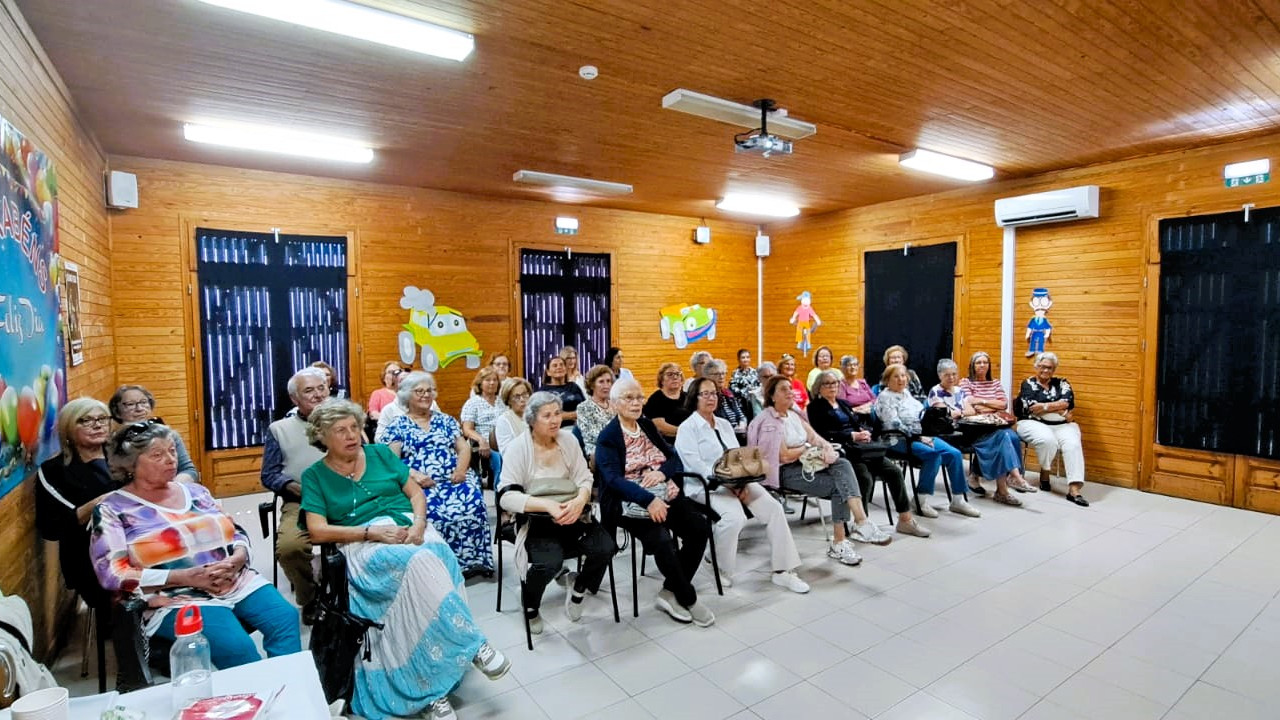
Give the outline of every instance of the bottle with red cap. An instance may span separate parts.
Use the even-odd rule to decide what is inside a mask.
[[[203,626],[199,606],[190,603],[177,611],[174,628],[175,639],[170,651],[170,671],[174,712],[180,710],[194,701],[212,696],[212,667],[210,645],[202,632]]]

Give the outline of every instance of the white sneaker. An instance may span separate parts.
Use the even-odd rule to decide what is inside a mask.
[[[708,627],[715,623],[715,617],[710,609],[700,602],[696,602],[691,606],[684,608],[689,614],[694,625],[701,627]]]
[[[719,574],[721,586],[724,588],[730,588],[733,584],[731,580],[730,576],[723,572],[720,572]]]
[[[854,549],[851,543],[847,539],[836,544],[832,544],[828,550],[828,557],[838,560],[840,563],[851,566],[856,566],[861,564],[862,558]]]
[[[457,716],[451,704],[446,696],[440,698],[432,703],[429,709],[430,711],[427,717],[431,720],[456,720]]]
[[[584,613],[584,599],[579,596],[579,602],[573,602],[574,592],[571,585],[565,595],[565,613],[569,620],[576,623],[580,621]]]
[[[932,496],[928,496],[927,498],[921,498],[919,501],[920,508],[917,514],[926,518],[938,518],[938,511],[932,507],[929,502],[932,498]]]
[[[786,571],[772,573],[772,583],[799,594],[808,593],[810,589],[809,585],[799,578],[797,574],[791,571]]]
[[[529,618],[529,627],[531,635],[541,635],[544,631],[544,627],[543,620],[539,614]]]
[[[664,589],[658,592],[655,602],[655,606],[667,614],[673,619],[682,623],[688,623],[692,622],[693,618],[689,611],[680,605],[671,591]]]
[[[473,665],[491,680],[497,680],[504,676],[510,669],[510,661],[497,649],[485,642],[480,647],[473,659]]]
[[[896,526],[896,529],[899,534],[910,535],[922,538],[927,538],[931,536],[931,531],[917,523],[914,518],[909,517],[899,521]]]
[[[951,503],[949,508],[950,512],[970,517],[977,518],[981,516],[980,511],[971,505],[961,496],[956,496]]]
[[[860,524],[855,526],[852,536],[853,540],[859,542],[878,545],[889,545],[892,541],[892,536],[885,532],[872,522],[868,520]]]

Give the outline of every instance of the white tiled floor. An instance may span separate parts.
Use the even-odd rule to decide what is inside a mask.
[[[518,584],[513,574],[505,578],[504,613],[494,612],[496,582],[475,580],[467,590],[473,611],[492,642],[509,654],[514,670],[498,683],[471,672],[453,697],[462,720],[489,718],[784,718],[811,717],[988,720],[1189,720],[1213,716],[1241,720],[1275,718],[1280,697],[1280,633],[1280,518],[1108,487],[1085,488],[1094,506],[1080,509],[1055,494],[1025,495],[1022,510],[976,500],[984,516],[976,521],[948,514],[923,522],[935,531],[929,540],[899,537],[889,547],[860,547],[865,565],[849,569],[825,559],[823,534],[815,520],[791,522],[805,565],[799,572],[814,588],[808,596],[795,596],[769,583],[767,545],[761,527],[750,523],[742,538],[739,573],[723,598],[715,595],[709,570],[696,578],[699,594],[718,615],[717,625],[707,629],[678,625],[651,607],[660,583],[655,567],[639,580],[640,617],[632,618],[630,559],[625,552],[614,562],[622,624],[612,621],[607,591],[589,600],[585,620],[574,625],[562,614],[562,589],[551,585],[544,601],[545,632],[528,652],[517,608]],[[231,499],[224,505],[255,537],[255,566],[270,571],[270,543],[258,539],[257,496]],[[94,678],[78,678],[79,649],[71,648],[55,671],[78,691],[91,692]],[[872,518],[884,522],[884,508],[875,506]]]

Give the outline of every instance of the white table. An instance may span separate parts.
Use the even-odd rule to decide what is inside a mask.
[[[266,700],[282,685],[286,687],[268,717],[278,720],[330,720],[330,716],[311,653],[303,651],[295,654],[267,659],[230,669],[215,671],[213,675],[213,694],[218,695],[242,693],[255,693]],[[128,709],[145,711],[147,720],[169,720],[173,715],[171,704],[171,689],[168,681],[119,696],[109,706],[121,705]],[[73,706],[71,720],[97,720],[98,714],[85,714]],[[11,720],[9,710],[0,710],[0,720]],[[73,705],[89,704],[89,698],[73,699]],[[105,704],[106,696],[93,696],[102,698]]]

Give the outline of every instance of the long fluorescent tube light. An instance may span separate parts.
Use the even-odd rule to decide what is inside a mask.
[[[513,174],[513,181],[529,184],[556,188],[575,189],[602,195],[625,195],[633,192],[633,186],[628,184],[528,170],[519,170]]]
[[[353,163],[370,163],[375,155],[371,148],[349,140],[265,126],[242,124],[210,125],[189,123],[183,125],[184,137],[189,141],[267,152]]]
[[[967,181],[978,181],[990,179],[994,176],[994,167],[923,149],[916,149],[900,155],[899,162],[903,167]]]
[[[474,37],[469,34],[378,9],[341,0],[200,0],[208,4],[412,51],[457,61],[465,59],[474,49]]]
[[[799,207],[787,200],[767,195],[747,194],[728,194],[715,204],[718,209],[728,212],[771,217],[794,217],[800,213]]]
[[[733,102],[728,100],[683,89],[676,89],[664,96],[661,104],[665,108],[748,128],[756,128],[760,126],[761,112],[758,108]],[[781,111],[775,111],[768,116],[768,126],[770,133],[794,140],[803,138],[815,134],[817,129],[816,125],[789,117]]]
[[[1269,173],[1270,167],[1270,160],[1267,158],[1261,159],[1230,164],[1224,166],[1224,179],[1231,179]]]

